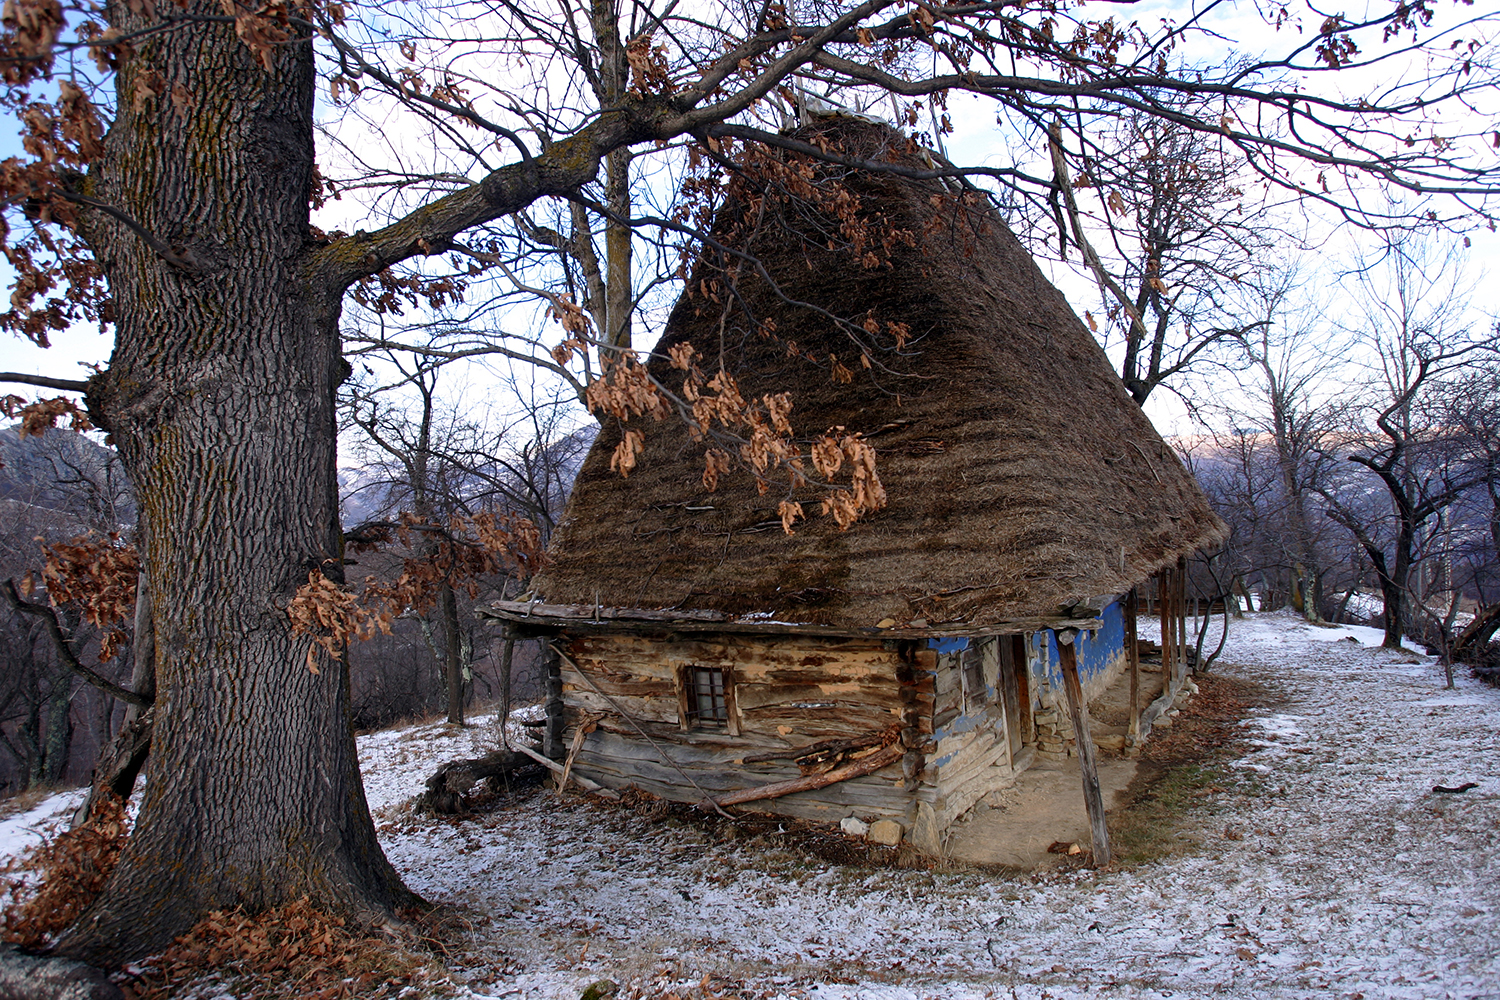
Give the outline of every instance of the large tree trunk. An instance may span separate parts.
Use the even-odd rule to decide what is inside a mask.
[[[140,540],[152,605],[157,693],[147,783],[135,832],[102,896],[57,946],[59,953],[109,965],[160,948],[213,908],[274,907],[308,895],[319,905],[346,914],[374,914],[413,899],[379,848],[357,770],[345,666],[324,656],[317,674],[308,669],[308,640],[293,637],[284,607],[312,570],[341,577],[341,540],[335,480],[334,392],[345,373],[338,342],[339,295],[306,272],[314,74],[310,48],[304,41],[278,46],[263,71],[229,25],[204,23],[223,14],[220,5],[197,0],[185,12],[205,21],[148,37],[119,75],[119,113],[89,182],[89,193],[136,220],[179,265],[111,217],[91,212],[86,234],[109,278],[116,312],[116,346],[107,375],[97,380],[89,404],[110,430],[135,483],[146,529]],[[179,109],[166,95],[133,103],[137,76],[154,70],[187,106]],[[117,1],[108,8],[109,23],[130,33],[146,24]]]
[[[1389,649],[1401,650],[1408,617],[1407,602],[1408,588],[1414,545],[1415,528],[1403,520],[1396,540],[1393,565],[1389,572],[1385,571],[1384,561],[1377,562],[1377,574],[1381,586],[1384,605],[1385,628],[1382,646]]]

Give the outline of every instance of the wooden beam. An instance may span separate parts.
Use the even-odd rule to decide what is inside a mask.
[[[473,612],[481,618],[499,619],[507,623],[506,635],[517,638],[533,638],[565,630],[570,634],[634,632],[643,634],[680,633],[734,633],[754,635],[812,635],[850,638],[911,639],[1022,634],[1036,630],[1071,628],[1093,630],[1103,626],[1099,617],[1075,617],[1065,614],[1031,616],[980,625],[960,622],[930,627],[836,627],[755,619],[738,620],[720,612],[696,610],[671,611],[502,601],[495,601],[477,606]]]
[[[1132,587],[1126,598],[1124,610],[1124,627],[1126,651],[1129,674],[1129,714],[1128,735],[1134,739],[1139,739],[1140,733],[1139,676],[1139,656],[1137,610],[1137,590]]]
[[[1186,654],[1187,644],[1186,616],[1187,612],[1187,578],[1185,557],[1179,557],[1176,571],[1177,589],[1177,625],[1179,637],[1176,648],[1179,664],[1179,683],[1186,678],[1187,666]]]
[[[1090,821],[1095,866],[1104,867],[1110,865],[1111,855],[1101,786],[1099,780],[1095,750],[1089,729],[1089,721],[1078,672],[1075,642],[1076,634],[1059,633],[1057,637],[1065,689],[1070,717],[1073,725],[1081,768],[1084,799]]]
[[[1032,708],[1033,702],[1030,680],[1030,663],[1026,637],[1018,634],[1010,637],[1012,648],[1012,663],[1016,676],[1022,738],[1023,745],[1035,742],[1035,732]]]
[[[1157,573],[1157,606],[1160,624],[1161,658],[1164,690],[1170,690],[1174,682],[1175,673],[1173,651],[1175,631],[1172,626],[1170,594],[1172,589],[1170,567],[1164,567]]]
[[[815,774],[724,794],[710,800],[715,806],[722,807],[780,797],[798,792],[818,789],[840,782],[872,773],[901,759],[906,750],[897,742],[881,748],[840,768],[820,774]]]
[[[543,661],[545,672],[545,712],[546,724],[543,735],[542,752],[546,757],[555,758],[563,755],[564,724],[564,708],[561,673],[559,658],[554,648],[549,645],[543,645]]]
[[[589,792],[611,799],[619,799],[618,793],[578,774],[570,774],[569,779],[579,787]],[[560,775],[564,769],[562,765],[525,746],[517,746],[515,750]]]

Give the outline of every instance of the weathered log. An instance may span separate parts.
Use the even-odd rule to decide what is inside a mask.
[[[124,994],[101,970],[77,961],[36,956],[5,947],[0,949],[0,1000],[124,1000]]]
[[[1074,638],[1059,634],[1058,646],[1070,718],[1073,726],[1081,768],[1085,803],[1090,820],[1095,865],[1101,867],[1109,865],[1111,857],[1101,786],[1099,781],[1095,751],[1089,728],[1089,722],[1078,672]]]
[[[519,769],[531,767],[534,761],[523,753],[502,750],[492,752],[476,759],[451,761],[441,765],[425,784],[426,788],[420,800],[421,808],[440,814],[460,814],[466,812],[464,796],[475,784],[484,779],[506,776]]]
[[[798,792],[818,789],[853,778],[869,774],[901,759],[906,750],[897,742],[878,749],[835,770],[728,793],[709,800],[712,804],[721,807],[780,797]]]
[[[889,733],[879,732],[841,740],[828,740],[801,747],[749,755],[743,758],[744,764],[763,763],[779,760],[792,760],[804,774],[826,772],[843,763],[853,754],[871,747],[887,745],[890,741]]]

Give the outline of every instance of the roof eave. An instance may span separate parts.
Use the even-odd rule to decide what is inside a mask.
[[[748,618],[737,618],[721,612],[692,610],[617,608],[520,601],[495,601],[475,608],[476,615],[503,621],[520,632],[658,632],[729,633],[759,635],[808,635],[830,637],[886,639],[958,638],[1016,634],[1049,629],[1098,630],[1103,624],[1098,616],[1059,615],[1026,617],[982,624],[958,623],[927,625],[843,627]]]

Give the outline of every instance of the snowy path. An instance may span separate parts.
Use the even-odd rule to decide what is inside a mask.
[[[442,760],[483,753],[496,734],[485,726],[457,732],[436,725],[361,738],[367,787],[389,855],[413,888],[430,899],[464,906],[475,924],[471,948],[455,969],[470,997],[575,1000],[587,984],[604,977],[622,984],[621,996],[905,1000],[991,997],[1027,1000],[1241,998],[1245,1000],[1500,998],[1500,692],[1462,677],[1450,692],[1430,659],[1374,649],[1376,630],[1312,628],[1287,615],[1269,613],[1237,626],[1219,670],[1266,684],[1280,700],[1248,722],[1255,751],[1237,763],[1258,794],[1226,793],[1198,835],[1203,846],[1172,860],[1100,876],[1084,871],[1019,879],[836,867],[760,839],[714,843],[702,830],[538,792],[490,815],[456,822],[416,816],[398,806]],[[0,823],[0,857],[13,854],[75,799],[68,792]],[[1463,795],[1433,794],[1433,785],[1478,782]]]
[[[1074,998],[1105,991],[1110,997],[1385,998],[1500,998],[1500,693],[1464,678],[1449,692],[1429,658],[1389,653],[1344,639],[1380,640],[1374,629],[1315,629],[1285,615],[1264,615],[1238,626],[1224,655],[1224,672],[1269,684],[1284,700],[1250,721],[1260,749],[1238,764],[1259,779],[1260,796],[1231,795],[1200,850],[1187,857],[1098,877],[1086,872],[1008,881],[908,871],[868,871],[824,865],[766,843],[708,843],[701,832],[576,803],[546,809],[549,799],[458,824],[400,817],[384,834],[387,851],[417,892],[486,914],[469,967],[475,996],[573,999],[588,982],[607,977],[656,997],[670,990],[697,997],[705,974],[727,995],[906,1000],[929,997]],[[1434,795],[1433,784],[1480,783],[1465,795]]]

